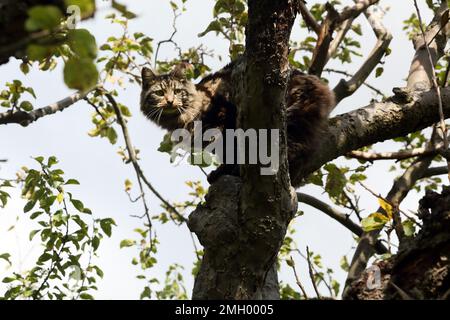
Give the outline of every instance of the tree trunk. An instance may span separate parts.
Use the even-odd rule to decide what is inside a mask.
[[[296,211],[297,204],[295,191],[291,186],[288,172],[284,100],[289,69],[287,56],[289,38],[296,13],[294,0],[249,0],[249,21],[247,26],[246,51],[243,60],[233,69],[233,81],[235,85],[233,97],[239,111],[237,125],[240,129],[278,129],[280,134],[279,145],[280,167],[274,175],[261,175],[261,164],[253,165],[245,164],[240,167],[241,178],[224,176],[211,186],[205,205],[199,206],[190,217],[189,224],[191,231],[195,232],[204,247],[204,256],[200,270],[195,282],[193,299],[250,299],[279,298],[275,262],[289,223]]]

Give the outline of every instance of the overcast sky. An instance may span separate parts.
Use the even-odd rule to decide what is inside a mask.
[[[140,203],[132,204],[122,189],[125,178],[135,179],[131,166],[125,166],[116,152],[123,143],[121,139],[116,146],[111,146],[105,139],[91,138],[86,133],[91,129],[90,116],[93,110],[86,103],[80,102],[61,113],[46,117],[25,128],[14,125],[0,126],[0,158],[7,158],[9,162],[0,166],[0,178],[14,177],[20,166],[36,167],[31,157],[56,155],[68,178],[75,178],[80,181],[82,187],[73,188],[73,194],[91,208],[96,217],[113,217],[119,226],[113,230],[113,237],[104,241],[100,249],[98,263],[105,272],[105,277],[99,284],[99,291],[94,294],[96,298],[137,299],[145,284],[135,278],[140,271],[131,264],[131,258],[137,253],[132,249],[119,249],[119,243],[122,239],[135,237],[133,229],[143,224],[129,215],[141,213]],[[187,198],[188,188],[183,182],[189,180],[201,180],[207,185],[203,175],[199,170],[184,163],[175,167],[169,163],[168,155],[156,151],[164,132],[148,121],[139,112],[139,87],[131,84],[117,99],[128,106],[134,115],[129,122],[129,129],[133,142],[141,151],[142,166],[149,179],[164,196],[172,201],[181,201]],[[297,231],[294,237],[303,253],[307,244],[312,251],[322,254],[324,265],[335,269],[338,280],[344,281],[346,275],[339,267],[339,261],[344,254],[351,258],[353,240],[351,234],[343,227],[323,214],[305,205],[299,206],[305,213],[295,224]],[[383,6],[390,5],[390,10],[383,20],[394,36],[391,46],[392,54],[385,59],[384,73],[381,78],[368,78],[371,84],[390,94],[392,88],[404,86],[413,52],[412,45],[402,30],[402,21],[408,18],[414,10],[413,1],[383,0]],[[13,255],[14,269],[8,268],[0,262],[0,279],[13,271],[23,271],[30,267],[39,248],[28,241],[28,234],[32,227],[21,217],[17,223],[16,218],[21,216],[24,203],[17,192],[5,210],[0,208],[0,253],[8,252]],[[222,62],[217,58],[208,60],[209,64],[215,71],[227,62],[227,43],[213,34],[198,39],[197,34],[205,29],[212,17],[213,0],[187,0],[187,10],[178,21],[178,34],[174,37],[183,49],[203,44],[225,58]],[[190,295],[193,280],[190,274],[194,257],[190,235],[186,226],[177,227],[170,223],[155,227],[160,243],[157,266],[149,272],[162,281],[168,265],[176,262],[185,266],[186,285]],[[34,88],[37,95],[35,106],[43,106],[61,99],[73,92],[64,86],[60,67],[51,72],[31,71],[26,77],[18,70],[19,62],[12,59],[10,63],[0,66],[0,90],[8,80],[19,79],[26,85]],[[130,30],[143,32],[157,41],[168,37],[171,33],[172,15],[168,0],[138,1],[123,1],[139,16],[130,23]],[[100,5],[95,18],[83,23],[82,27],[89,29],[95,36],[100,46],[109,35],[120,35],[120,30],[104,19],[108,12],[106,3],[97,1]],[[386,194],[392,184],[393,173],[387,173],[388,163],[378,163],[368,172],[369,178],[367,184],[382,194]],[[368,104],[373,95],[369,90],[363,87],[354,95],[340,104],[334,113],[342,113]],[[366,21],[361,17],[364,35],[361,41],[365,55],[371,51],[376,40]],[[361,205],[367,214],[373,212],[378,206],[375,198],[361,190]],[[341,66],[338,62],[331,66],[352,72],[357,69],[362,60],[356,58],[353,64]],[[402,207],[415,210],[419,196],[414,194],[406,199]],[[293,274],[283,266],[280,279],[295,286]],[[309,289],[305,262],[297,259],[300,276]],[[176,57],[171,45],[163,47],[160,58],[165,59]],[[316,187],[304,187],[301,191],[326,199]],[[157,199],[150,197],[151,211],[155,215],[161,211]],[[301,39],[306,35],[295,28],[292,38]],[[330,86],[335,85],[341,78],[330,76]],[[392,144],[377,145],[378,150],[388,150]],[[425,19],[431,17],[425,8],[423,12]],[[6,231],[13,224],[17,225],[11,232]],[[308,5],[322,1],[309,0]]]

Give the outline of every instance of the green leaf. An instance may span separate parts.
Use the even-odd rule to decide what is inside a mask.
[[[79,58],[88,58],[92,59],[96,58],[97,54],[97,46],[95,37],[86,29],[78,29],[74,30],[69,30],[68,35],[68,39],[67,41],[70,47]]]
[[[15,278],[10,277],[6,277],[1,281],[4,283],[10,283],[16,280]]]
[[[40,232],[40,230],[32,230],[29,235],[29,240],[31,241],[38,232]]]
[[[377,230],[383,228],[386,223],[390,220],[388,217],[381,213],[377,212],[371,214],[367,217],[363,219],[362,218],[361,225],[362,227],[365,232],[368,232],[373,230]]]
[[[77,185],[81,184],[76,180],[74,179],[70,179],[66,181],[65,184],[66,185]]]
[[[36,31],[44,29],[52,29],[58,26],[63,17],[61,11],[58,7],[51,5],[47,5],[43,6],[39,5],[35,6],[28,10],[28,18],[25,23],[25,29],[30,32]]]
[[[122,15],[123,16],[128,19],[132,19],[136,17],[138,16],[134,13],[126,9],[128,8],[125,5],[121,4],[115,0],[113,0],[112,3],[112,7],[121,13]]]
[[[108,127],[107,132],[107,137],[111,144],[115,144],[117,141],[118,136],[114,128],[112,127]]]
[[[11,265],[10,256],[10,254],[8,253],[3,253],[5,254],[0,254],[0,259],[2,259],[6,261]]]
[[[53,55],[56,49],[52,46],[47,46],[35,44],[31,44],[27,46],[27,56],[29,60],[34,61],[40,61],[44,59]]]
[[[92,246],[95,252],[97,250],[100,244],[100,239],[96,236],[94,236],[92,240]]]
[[[219,21],[217,20],[213,20],[204,31],[198,34],[198,37],[202,37],[206,35],[208,33],[212,31],[220,32],[222,29],[222,27]]]
[[[54,156],[50,156],[48,159],[47,166],[49,167],[53,166],[53,165],[58,163],[58,161],[56,157]]]
[[[109,218],[105,218],[107,219],[102,219],[100,222],[100,226],[104,233],[109,237],[111,237],[112,229],[112,225],[116,225],[113,219]]]
[[[71,201],[73,205],[78,211],[83,213],[84,209],[84,205],[80,200],[72,199],[71,200]]]
[[[19,106],[19,108],[27,112],[32,111],[33,109],[33,104],[32,106],[31,102],[27,101],[22,101]]]
[[[169,134],[165,134],[163,138],[163,140],[160,144],[158,151],[163,153],[167,153],[171,154],[172,150],[174,146],[173,142],[171,140],[171,135]]]
[[[27,202],[26,206],[25,204],[23,211],[24,211],[24,213],[30,212],[28,211],[32,210],[36,203],[37,202],[33,200],[29,200],[31,201]]]
[[[146,298],[150,299],[151,297],[151,291],[149,287],[147,285],[147,288],[146,286],[140,296],[140,298],[141,300],[145,298]]]
[[[47,253],[44,253],[39,257],[38,262],[42,262],[41,263],[49,260],[52,259],[53,255],[52,257],[52,254],[45,252]]]
[[[82,293],[81,295],[80,293],[80,298],[84,300],[94,300],[93,296],[87,293]]]
[[[66,84],[69,88],[81,90],[87,90],[93,88],[97,83],[99,75],[96,66],[92,60],[88,58],[83,58],[79,59],[75,58],[70,58],[66,63],[64,69],[64,80]]]
[[[383,74],[384,70],[384,69],[383,67],[379,67],[376,69],[375,76],[375,77],[379,77]]]
[[[120,242],[120,248],[129,247],[130,247],[136,244],[137,243],[133,240],[129,239],[125,239]]]
[[[30,69],[29,70],[29,66],[28,63],[23,62],[23,63],[20,64],[20,69],[25,75],[28,74]]]
[[[410,219],[407,220],[403,222],[402,223],[405,235],[406,236],[410,237],[414,235],[415,231],[415,227],[414,222]]]

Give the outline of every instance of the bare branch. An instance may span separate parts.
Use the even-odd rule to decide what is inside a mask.
[[[366,80],[380,62],[387,50],[392,39],[392,35],[383,25],[381,21],[382,17],[381,9],[378,14],[371,7],[366,11],[365,15],[369,22],[377,38],[377,42],[374,48],[364,63],[351,79],[347,81],[342,79],[334,89],[336,97],[336,102],[338,103],[343,99],[353,94]]]
[[[434,146],[432,147],[415,148],[408,150],[403,150],[396,152],[376,152],[356,151],[352,151],[345,156],[353,158],[357,159],[369,161],[382,160],[402,160],[410,158],[419,156],[434,155],[438,154],[440,150],[438,146]]]
[[[448,167],[446,166],[439,166],[441,167],[436,167],[428,168],[419,179],[429,178],[430,177],[440,175],[448,174]]]
[[[362,236],[364,232],[360,226],[352,221],[349,216],[340,212],[324,202],[316,198],[304,193],[297,192],[298,201],[304,203],[313,207],[323,212],[333,219],[337,221],[354,233],[358,237]],[[378,254],[382,254],[388,252],[387,248],[379,241],[376,241],[375,248]]]
[[[414,4],[418,16],[420,29],[421,31],[424,44],[427,51],[427,55],[429,60],[429,65],[431,69],[431,75],[432,83],[436,91],[438,98],[439,105],[440,127],[443,136],[444,148],[447,151],[449,146],[447,128],[445,123],[445,119],[443,110],[443,106],[440,87],[438,83],[434,66],[434,63],[432,55],[426,36],[425,31],[423,28],[423,24],[420,11],[417,4],[417,0],[414,0]],[[448,176],[449,181],[450,179],[450,159],[447,157],[447,164],[449,171]],[[435,34],[430,42],[431,45],[436,36]],[[439,30],[442,30],[442,25],[441,27]],[[444,23],[447,24],[448,20]]]
[[[126,123],[122,116],[120,109],[117,104],[115,100],[111,94],[105,92],[106,97],[113,107],[117,116],[118,123],[121,126],[125,141],[126,147],[128,151],[130,160],[136,172],[139,184],[140,184],[141,194],[146,212],[146,216],[150,227],[151,225],[151,221],[146,204],[145,200],[145,196],[141,182],[141,180],[162,203],[174,214],[183,222],[185,222],[188,220],[184,217],[166,200],[162,196],[153,186],[148,180],[144,174],[143,170],[141,168],[137,159],[135,150],[132,144],[131,140]]]
[[[63,110],[71,106],[80,100],[85,98],[89,93],[96,89],[96,86],[95,88],[88,90],[84,92],[77,92],[57,102],[41,108],[34,110],[30,112],[18,111],[0,113],[0,125],[8,124],[13,123],[19,124],[25,127],[41,118],[45,116],[50,115]]]
[[[300,280],[296,270],[295,263],[292,256],[290,258],[290,264],[288,264],[293,270],[296,281],[296,283],[300,289],[303,294],[306,300],[307,298],[308,300],[308,296],[305,289],[304,288]]]
[[[319,24],[306,6],[306,4],[304,0],[299,0],[298,9],[304,20],[306,25],[311,29],[317,34],[319,34],[321,29],[320,25]]]
[[[323,71],[326,72],[340,74],[341,74],[347,77],[354,77],[354,74],[341,70],[339,70],[331,68],[327,68]],[[385,94],[379,89],[371,85],[366,82],[365,82],[362,84],[379,95],[383,98],[386,98]]]
[[[339,14],[330,3],[326,2],[325,6],[328,13],[320,28],[320,32],[318,34],[318,38],[309,69],[309,73],[320,76],[325,66],[329,60],[334,54],[350,28],[353,21],[355,19],[370,6],[380,1],[378,0],[360,0],[353,6],[344,8],[344,10]],[[333,41],[333,34],[335,30],[339,30],[337,37]]]
[[[363,12],[371,6],[379,2],[379,0],[357,0],[355,5],[344,8],[344,9],[340,15],[339,18],[338,22],[341,23],[346,20],[351,18],[355,18],[357,17]]]
[[[310,254],[309,247],[306,247],[307,254],[307,258],[309,273],[313,287],[318,299],[320,300],[321,298],[321,296],[317,287],[316,283],[313,269],[312,264],[310,260]]]

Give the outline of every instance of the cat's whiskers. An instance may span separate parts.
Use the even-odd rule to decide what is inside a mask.
[[[160,111],[156,122],[159,126],[159,122],[161,118],[161,116],[163,112],[163,108],[160,108]]]

